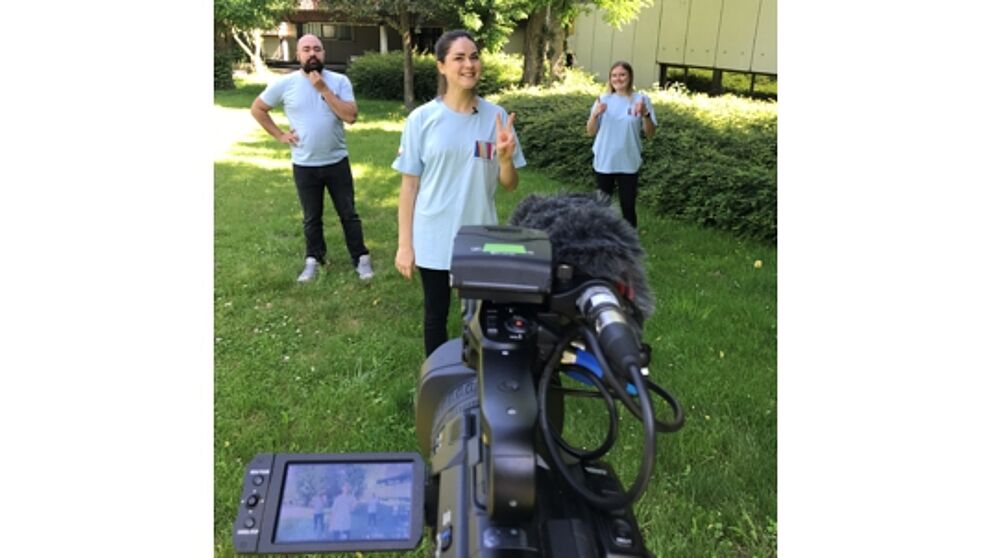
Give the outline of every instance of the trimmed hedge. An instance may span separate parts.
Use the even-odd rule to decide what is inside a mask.
[[[347,70],[347,75],[351,82],[356,93],[364,97],[395,100],[403,100],[403,53],[394,51],[384,54],[368,52],[352,61]],[[437,88],[437,74],[433,60],[429,56],[414,53],[414,90],[417,101],[425,101],[435,96]]]
[[[228,53],[220,52],[214,52],[214,90],[227,90],[234,89],[235,85],[233,79],[233,67],[234,57]]]
[[[357,94],[367,97],[382,99],[403,100],[403,52],[396,51],[385,54],[369,52],[355,59],[348,68],[347,73]],[[522,60],[520,56],[484,53],[482,57],[483,71],[479,86],[479,94],[484,97],[505,89],[519,82],[522,76]],[[438,75],[434,56],[415,53],[413,57],[414,65],[414,91],[416,99],[421,102],[428,101],[436,96]]]
[[[726,95],[712,98],[704,95],[690,95],[678,90],[650,90],[645,92],[651,99],[659,121],[656,137],[644,140],[643,163],[640,172],[640,200],[654,211],[664,215],[770,242],[777,241],[777,104]],[[528,163],[580,188],[594,189],[591,149],[593,138],[586,136],[585,127],[595,96],[604,92],[601,86],[575,82],[548,89],[522,89],[501,95],[498,101],[507,111],[517,113],[515,126]]]

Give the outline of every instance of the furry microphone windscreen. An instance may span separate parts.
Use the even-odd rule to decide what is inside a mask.
[[[574,193],[562,193],[550,196],[529,195],[518,204],[509,219],[510,225],[542,230],[547,233],[552,247],[554,264],[570,264],[578,273],[623,285],[633,293],[632,301],[644,321],[654,312],[655,303],[641,261],[645,254],[636,231],[609,203],[609,199],[602,199],[592,194]]]

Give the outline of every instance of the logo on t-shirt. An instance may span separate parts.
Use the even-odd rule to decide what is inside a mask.
[[[474,156],[477,158],[492,160],[495,154],[495,143],[484,141],[476,141],[475,144]]]

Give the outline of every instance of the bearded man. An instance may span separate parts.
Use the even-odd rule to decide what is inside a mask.
[[[354,185],[348,157],[343,123],[355,123],[358,112],[350,80],[346,76],[324,69],[325,50],[319,37],[310,34],[300,37],[297,43],[297,56],[302,68],[271,83],[253,102],[250,113],[266,131],[281,143],[290,146],[294,179],[303,214],[303,229],[306,242],[305,266],[296,281],[307,284],[316,278],[319,266],[326,264],[326,249],[322,222],[325,187],[329,193],[341,223],[352,264],[361,280],[370,280],[373,276],[370,255],[364,243],[361,221],[354,208]],[[268,111],[282,103],[291,128],[286,132],[275,124]]]

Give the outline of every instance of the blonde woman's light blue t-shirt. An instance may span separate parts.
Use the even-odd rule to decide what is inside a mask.
[[[648,112],[653,123],[657,126],[657,119],[650,100],[646,95],[635,93],[629,97],[613,93],[599,97],[599,100],[607,105],[607,110],[599,117],[599,126],[592,148],[594,156],[593,163],[595,171],[599,173],[621,173],[632,174],[638,171],[642,163],[641,153],[642,149],[641,132],[643,115],[634,115],[634,108],[638,100],[644,100],[644,109]],[[595,100],[590,111],[590,116],[595,112]]]

